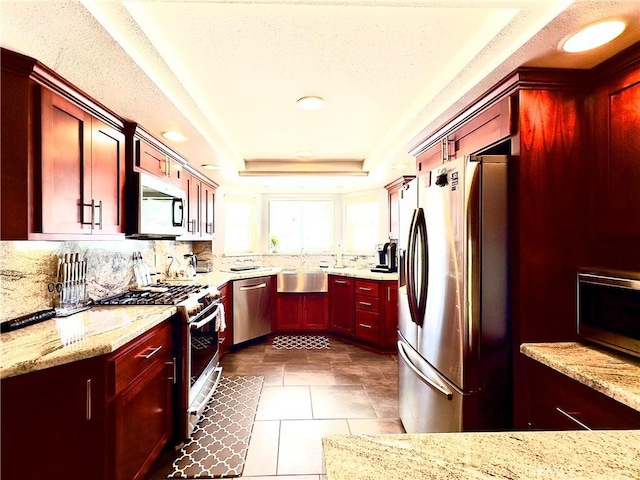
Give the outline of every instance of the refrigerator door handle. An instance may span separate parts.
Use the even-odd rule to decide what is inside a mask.
[[[402,358],[402,359],[406,364],[421,380],[429,385],[441,393],[450,401],[453,397],[453,393],[445,386],[437,383],[433,380],[429,378],[414,365],[408,357],[405,351],[401,341],[398,341],[397,344],[399,354]]]
[[[412,321],[421,327],[426,309],[426,305],[428,289],[428,243],[426,225],[423,209],[419,208],[414,211],[409,232],[408,246],[406,254],[406,280],[408,300]],[[419,271],[416,271],[416,264],[419,255],[420,265]],[[416,275],[421,275],[418,284]]]

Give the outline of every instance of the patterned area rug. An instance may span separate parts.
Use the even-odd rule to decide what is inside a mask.
[[[183,446],[173,463],[171,472],[167,478],[211,478],[236,477],[242,474],[247,451],[263,383],[263,376],[223,376],[213,398],[203,413],[203,417],[197,425],[190,441]]]
[[[330,349],[330,342],[328,337],[324,336],[277,336],[273,338],[272,347],[274,349]]]

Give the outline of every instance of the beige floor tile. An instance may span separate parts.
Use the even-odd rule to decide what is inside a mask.
[[[255,476],[259,475],[263,476],[276,475],[277,471],[278,449],[280,429],[280,421],[256,421],[254,424],[248,449],[247,455],[243,472],[243,476]]]
[[[281,422],[280,446],[278,460],[278,475],[309,474],[324,474],[321,440],[323,436],[334,434],[349,434],[349,428],[345,419],[339,420],[294,420]]]
[[[362,385],[332,385],[328,386],[310,386],[314,419],[362,418],[377,418],[377,415],[371,403],[370,399]]]
[[[390,434],[405,433],[404,427],[398,418],[392,418],[388,419],[347,419],[351,434]]]
[[[256,420],[274,420],[297,419],[312,419],[312,415],[310,391],[308,386],[264,386],[262,392],[258,406]]]

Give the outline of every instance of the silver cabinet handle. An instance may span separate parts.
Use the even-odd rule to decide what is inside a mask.
[[[360,323],[359,326],[363,328],[370,329],[372,329],[372,326],[370,325]]]
[[[100,230],[102,230],[103,218],[103,203],[101,199],[96,206],[93,200],[91,204],[94,204],[94,209],[99,207],[99,214],[98,218],[99,218],[98,222],[94,225],[98,225]]]
[[[343,280],[334,280],[334,283],[339,284],[347,284],[347,282]]]
[[[556,407],[556,410],[561,414],[581,427],[585,429],[590,431],[592,429],[580,421],[572,415],[569,413],[558,407]]]
[[[372,306],[372,303],[360,301],[359,304],[365,306]]]
[[[255,289],[266,288],[268,284],[264,283],[260,283],[262,284],[258,284],[249,286],[244,286],[240,287],[240,291],[252,290]]]
[[[172,383],[175,384],[177,383],[177,372],[176,357],[173,357],[172,361],[168,362],[165,362],[165,365],[172,365],[172,377],[169,378],[169,380],[172,380]]]
[[[87,421],[91,420],[92,416],[92,388],[91,379],[86,380],[86,402],[85,409],[86,419]]]
[[[372,291],[372,288],[364,287],[359,287],[359,290],[366,291]]]
[[[162,349],[162,345],[154,348],[153,347],[149,347],[150,351],[149,353],[145,355],[144,354],[140,354],[136,356],[139,358],[149,359],[159,351]]]

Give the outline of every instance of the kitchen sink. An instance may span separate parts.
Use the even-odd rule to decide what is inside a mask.
[[[282,293],[295,293],[328,292],[328,277],[326,272],[320,268],[316,267],[296,267],[294,268],[283,268],[277,275],[277,292]]]

